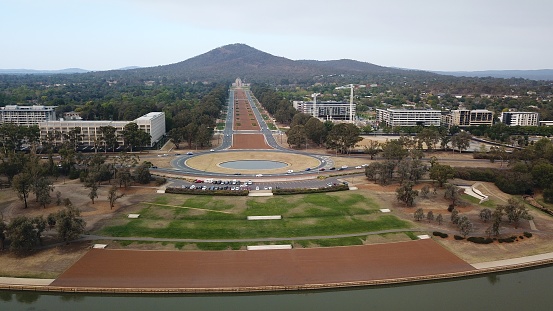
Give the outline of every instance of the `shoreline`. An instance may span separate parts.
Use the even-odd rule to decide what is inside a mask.
[[[415,283],[422,282],[453,279],[484,275],[492,273],[514,271],[544,266],[553,264],[553,252],[536,255],[503,260],[470,264],[476,269],[454,272],[390,278],[320,283],[314,283],[283,285],[243,286],[227,287],[223,286],[203,287],[108,287],[86,286],[60,286],[52,285],[56,279],[40,279],[22,278],[0,277],[0,290],[29,291],[48,293],[83,293],[106,294],[201,294],[275,292],[332,289],[342,289],[360,287]]]

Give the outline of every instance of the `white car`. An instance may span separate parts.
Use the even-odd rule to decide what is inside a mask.
[[[348,167],[349,166],[345,165],[340,168],[344,169],[347,169]]]
[[[290,174],[294,172],[295,171],[291,170],[289,170],[285,173]]]
[[[210,152],[214,152],[215,150],[214,149],[210,149]]]
[[[357,166],[354,168],[359,169],[363,168],[361,167],[363,166]]]
[[[262,174],[256,174],[255,177],[261,177],[264,175]]]
[[[369,164],[363,164],[360,166],[365,167],[369,166],[367,165]]]

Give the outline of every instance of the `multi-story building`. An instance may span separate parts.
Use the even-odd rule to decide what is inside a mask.
[[[331,121],[338,120],[350,120],[350,106],[354,117],[356,114],[356,104],[351,105],[347,102],[319,101],[316,102],[316,113],[314,114],[314,102],[297,101],[293,101],[293,107],[300,112],[314,116],[316,115],[319,119]]]
[[[65,138],[63,134],[67,134],[72,130],[78,127],[81,128],[82,141],[83,145],[94,146],[99,141],[102,136],[100,127],[111,126],[116,129],[116,136],[119,144],[124,144],[122,132],[126,124],[133,122],[137,124],[139,128],[147,132],[151,136],[150,147],[154,146],[165,134],[165,114],[162,112],[151,112],[132,121],[90,121],[80,120],[58,121],[50,121],[40,122],[39,125],[41,135],[41,139],[46,140],[49,133],[59,132],[61,134],[55,141],[55,143],[63,143]]]
[[[428,109],[430,110],[416,109],[396,109],[388,108],[386,109],[377,109],[377,117],[376,115],[377,122],[393,127],[398,126],[440,126],[441,122],[441,112],[438,110]]]
[[[442,122],[449,126],[457,126],[462,127],[484,125],[493,125],[493,112],[485,109],[472,110],[464,109],[459,109],[457,110],[453,110],[446,114],[442,115]]]
[[[0,123],[12,123],[16,125],[29,126],[34,125],[38,125],[39,122],[56,120],[56,115],[55,110],[56,106],[43,106],[39,105],[27,106],[11,105],[7,105],[4,107],[0,107]]]
[[[501,122],[510,126],[538,126],[539,118],[539,114],[536,112],[521,112],[512,111],[508,112],[502,112],[500,118]]]

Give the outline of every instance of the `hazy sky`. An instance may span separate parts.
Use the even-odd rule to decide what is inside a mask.
[[[0,0],[0,69],[60,69],[74,67],[92,70],[105,70],[133,66],[155,66],[179,62],[227,44],[242,43],[271,54],[292,59],[330,60],[347,58],[387,66],[428,70],[548,69],[553,69],[553,0],[378,0],[344,0],[336,1],[306,0],[239,0]]]

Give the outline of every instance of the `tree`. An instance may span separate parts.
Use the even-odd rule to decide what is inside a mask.
[[[435,145],[440,141],[440,134],[437,128],[431,127],[425,127],[417,134],[418,146],[419,144],[419,149],[422,149],[423,142],[426,146],[428,151],[432,151],[435,149]]]
[[[421,196],[425,198],[428,198],[428,196],[430,192],[430,187],[428,185],[424,185],[421,189],[420,192]]]
[[[459,149],[460,154],[463,150],[464,150],[468,149],[470,145],[470,141],[472,137],[468,132],[462,131],[452,136],[451,141],[453,151],[455,148]]]
[[[373,159],[374,161],[374,157],[381,151],[379,142],[374,140],[369,140],[367,145],[364,146],[364,153],[369,154],[372,161]]]
[[[503,214],[503,210],[501,206],[497,206],[492,215],[492,219],[493,221],[491,225],[487,230],[486,228],[486,232],[490,237],[491,235],[495,236],[499,236],[500,234],[502,218]]]
[[[408,150],[404,148],[404,145],[398,140],[392,140],[390,141],[385,142],[387,143],[382,144],[382,156],[387,160],[398,162],[402,159],[408,156]]]
[[[96,203],[95,202],[94,199],[98,197],[98,187],[99,189],[98,180],[99,182],[98,176],[99,176],[97,172],[93,172],[89,172],[88,176],[86,178],[84,187],[85,186],[86,188],[90,188],[90,190],[88,194],[88,197],[92,200],[92,204]]]
[[[424,212],[422,208],[418,208],[414,213],[414,219],[417,221],[421,221],[424,217]]]
[[[65,209],[58,212],[56,216],[57,219],[56,224],[58,235],[63,241],[67,243],[71,240],[78,238],[84,231],[86,223],[80,216],[80,211],[74,207],[69,200],[67,200]]]
[[[349,123],[341,123],[336,125],[332,128],[328,134],[326,141],[327,148],[334,149],[342,154],[349,153],[350,149],[363,139],[360,136],[360,129],[353,124]]]
[[[172,128],[167,134],[167,137],[171,139],[171,140],[175,146],[176,149],[180,149],[180,145],[184,140],[185,142],[185,131],[183,127]]]
[[[124,194],[117,194],[117,190],[116,186],[112,186],[109,191],[108,194],[108,200],[110,203],[110,209],[112,209],[113,208],[116,201],[118,199],[124,196]]]
[[[436,222],[440,225],[441,225],[443,221],[443,217],[441,213],[437,215],[436,218]]]
[[[433,211],[429,211],[427,214],[427,217],[426,217],[429,222],[433,221],[435,217],[434,218],[434,214]]]
[[[56,215],[52,213],[50,213],[47,217],[46,222],[50,229],[54,228],[56,224]]]
[[[151,180],[151,175],[149,169],[149,164],[145,162],[144,161],[141,165],[136,168],[135,173],[135,179],[138,183],[145,184],[149,183]]]
[[[34,184],[33,189],[34,193],[35,193],[37,201],[44,208],[45,208],[47,204],[51,203],[52,199],[50,193],[54,191],[54,187],[52,183],[52,181],[45,177],[39,177]]]
[[[448,184],[444,193],[444,198],[451,200],[451,206],[457,206],[458,203],[460,199],[459,193],[459,189],[457,186],[450,184]]]
[[[489,209],[487,208],[485,208],[481,210],[479,214],[480,219],[485,222],[489,221],[492,217],[492,211]]]
[[[311,117],[308,120],[305,124],[304,128],[307,136],[310,140],[319,146],[321,146],[325,140],[328,132],[324,124],[319,119]]]
[[[506,205],[502,206],[502,208],[509,221],[515,224],[515,228],[518,228],[519,223],[521,219],[531,220],[533,218],[529,213],[528,209],[520,202],[513,198],[511,198]]]
[[[406,180],[411,181],[415,183],[422,178],[423,175],[426,170],[426,166],[422,162],[421,160],[415,158],[407,157],[400,161],[397,165],[397,174],[399,178],[400,183]]]
[[[31,218],[24,216],[19,216],[11,220],[8,226],[7,230],[10,243],[10,249],[17,252],[28,251],[32,249],[36,246],[40,244],[41,225],[37,226],[38,218]]]
[[[418,196],[418,192],[417,190],[413,190],[412,188],[414,184],[413,182],[404,182],[400,187],[396,189],[396,194],[397,200],[403,202],[408,206],[410,207],[414,205],[414,201],[417,196]]]
[[[459,213],[458,210],[454,209],[453,209],[450,216],[451,222],[454,224],[458,224],[460,219]]]
[[[302,125],[295,125],[288,130],[286,134],[287,136],[287,143],[294,148],[299,148],[303,145],[306,145],[307,141],[307,137],[304,126]]]
[[[451,166],[438,164],[436,162],[429,170],[430,174],[430,178],[437,181],[439,185],[439,187],[443,187],[444,184],[450,179],[454,177],[454,170]]]
[[[132,121],[124,126],[122,133],[124,140],[125,145],[130,148],[131,153],[135,147],[141,146],[148,145],[151,138],[150,134],[147,133],[139,128],[137,124]]]
[[[102,135],[102,140],[104,143],[104,149],[106,153],[109,146],[113,152],[117,146],[118,142],[117,141],[116,128],[112,126],[103,126],[99,128]]]
[[[465,237],[473,231],[473,225],[471,221],[469,220],[467,216],[463,216],[459,219],[458,226],[460,231],[463,236],[464,237]]]
[[[33,177],[27,173],[21,173],[16,175],[15,175],[12,181],[12,186],[13,188],[17,193],[19,199],[24,201],[24,208],[28,208],[27,199],[29,194],[32,189],[34,183],[33,182]]]

